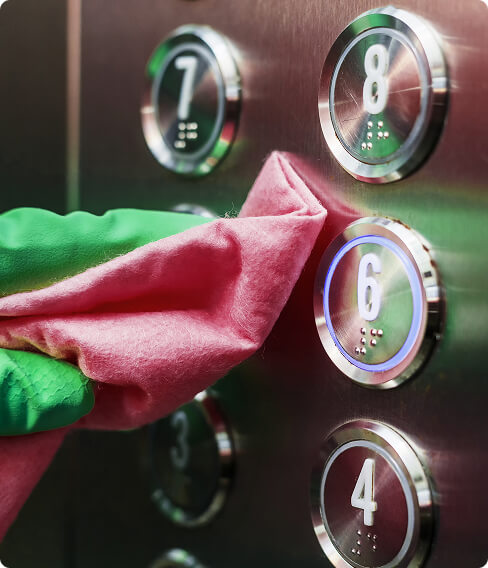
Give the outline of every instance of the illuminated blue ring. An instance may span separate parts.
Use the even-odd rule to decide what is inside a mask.
[[[335,256],[328,270],[324,286],[324,293],[323,306],[327,327],[336,346],[347,360],[360,369],[371,372],[381,372],[390,370],[401,363],[410,352],[415,343],[421,328],[423,296],[422,287],[416,271],[411,261],[405,252],[397,244],[385,237],[374,235],[364,235],[353,239],[344,245]],[[406,340],[398,352],[391,358],[383,363],[371,364],[362,363],[353,358],[345,351],[337,338],[331,321],[329,303],[329,295],[332,278],[337,267],[342,258],[353,248],[362,244],[374,244],[385,247],[391,251],[400,259],[407,274],[413,299],[413,311],[412,322]]]

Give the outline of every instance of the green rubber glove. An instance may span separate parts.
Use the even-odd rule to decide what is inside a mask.
[[[0,296],[42,288],[149,243],[210,221],[211,219],[183,213],[147,211],[128,209],[113,210],[100,217],[80,211],[63,216],[39,209],[21,208],[0,215]],[[49,430],[72,424],[91,411],[94,404],[94,393],[89,379],[75,366],[37,353],[0,349],[0,435],[9,436]]]

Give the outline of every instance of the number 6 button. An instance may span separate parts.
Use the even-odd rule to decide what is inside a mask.
[[[317,538],[330,561],[336,568],[417,568],[421,566],[429,549],[432,531],[432,500],[428,479],[418,458],[408,443],[394,430],[377,422],[358,421],[346,424],[334,432],[325,443],[313,473],[311,490],[312,506],[312,517]]]
[[[319,112],[323,133],[332,152],[344,168],[359,180],[380,183],[397,180],[417,168],[434,146],[444,123],[447,98],[447,73],[442,52],[434,32],[423,20],[404,10],[388,7],[367,12],[356,19],[342,32],[332,47],[323,66],[319,99]]]
[[[415,232],[398,222],[383,218],[364,218],[350,225],[327,249],[320,263],[316,278],[314,297],[315,320],[321,341],[327,353],[340,370],[360,385],[390,389],[412,376],[428,358],[440,333],[442,300],[440,284],[436,268],[426,245]]]
[[[146,141],[155,158],[164,166],[178,173],[196,176],[209,174],[231,147],[236,130],[240,104],[240,80],[237,68],[227,43],[222,36],[207,26],[184,26],[174,31],[166,40],[157,47],[146,66],[146,88],[141,111],[143,128]]]
[[[187,527],[199,526],[211,520],[220,510],[224,503],[231,480],[233,464],[233,448],[231,436],[216,400],[205,391],[196,396],[192,402],[185,405],[169,416],[150,426],[151,456],[150,454],[153,480],[153,489],[152,498],[160,510],[175,523]]]

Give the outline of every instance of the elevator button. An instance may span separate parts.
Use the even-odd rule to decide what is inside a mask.
[[[220,510],[225,500],[230,483],[233,461],[233,448],[230,433],[216,401],[209,393],[201,392],[192,402],[185,405],[169,416],[150,426],[151,458],[153,481],[152,498],[160,510],[176,524],[189,527],[201,525],[211,520]]]
[[[155,157],[162,165],[178,173],[197,176],[209,173],[225,155],[232,144],[236,129],[240,102],[240,81],[237,68],[226,41],[220,34],[205,26],[185,26],[180,28],[156,48],[146,67],[146,87],[141,111],[143,128],[147,144]]]
[[[364,218],[350,225],[326,250],[317,272],[314,296],[314,307],[317,329],[325,350],[341,371],[358,383],[369,387],[390,388],[412,376],[426,360],[439,336],[441,320],[441,290],[436,268],[426,245],[415,232],[398,222],[382,218]]]
[[[336,568],[393,568],[421,566],[428,550],[432,531],[432,500],[428,479],[418,458],[408,443],[392,429],[376,422],[356,421],[345,425],[335,431],[325,443],[312,475],[312,517],[317,538],[330,561]]]
[[[195,557],[184,550],[180,549],[174,549],[166,553],[151,564],[149,568],[204,568],[204,566],[197,561]]]
[[[319,100],[319,112],[323,133],[332,152],[344,168],[356,178],[366,182],[381,183],[400,179],[419,166],[433,147],[440,133],[444,121],[447,98],[447,73],[442,52],[435,34],[423,20],[403,10],[388,7],[367,12],[356,19],[342,32],[332,47],[323,67]]]

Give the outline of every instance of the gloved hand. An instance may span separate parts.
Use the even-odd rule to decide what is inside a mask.
[[[182,213],[129,210],[113,210],[101,216],[78,212],[63,216],[39,209],[21,208],[0,215],[0,296],[43,288],[144,245],[209,221],[210,219]],[[25,434],[48,430],[72,424],[91,411],[94,404],[94,395],[91,382],[75,365],[36,353],[0,348],[0,436]]]
[[[135,230],[121,239],[124,245],[117,249],[119,231],[125,234],[126,223],[113,223],[97,231],[75,229],[78,213],[68,217],[62,230],[53,231],[51,245],[25,255],[14,253],[17,262],[5,270],[3,294],[12,294],[0,298],[0,346],[7,349],[38,352],[75,364],[95,384],[95,407],[77,422],[77,428],[131,429],[163,417],[220,378],[255,352],[265,341],[293,290],[325,221],[326,212],[286,155],[274,153],[268,158],[237,218],[219,220],[152,242],[175,231],[164,226],[161,214],[139,212],[142,220]],[[63,428],[26,436],[0,437],[0,540],[61,443],[68,429]],[[43,221],[40,227],[26,225],[24,235],[36,233],[39,237],[25,241],[34,249],[51,236]],[[350,222],[340,210],[335,221],[327,225],[324,236],[331,239],[337,232],[336,222],[342,227]],[[190,218],[189,223],[204,223],[206,219]],[[15,269],[22,278],[7,277]]]

